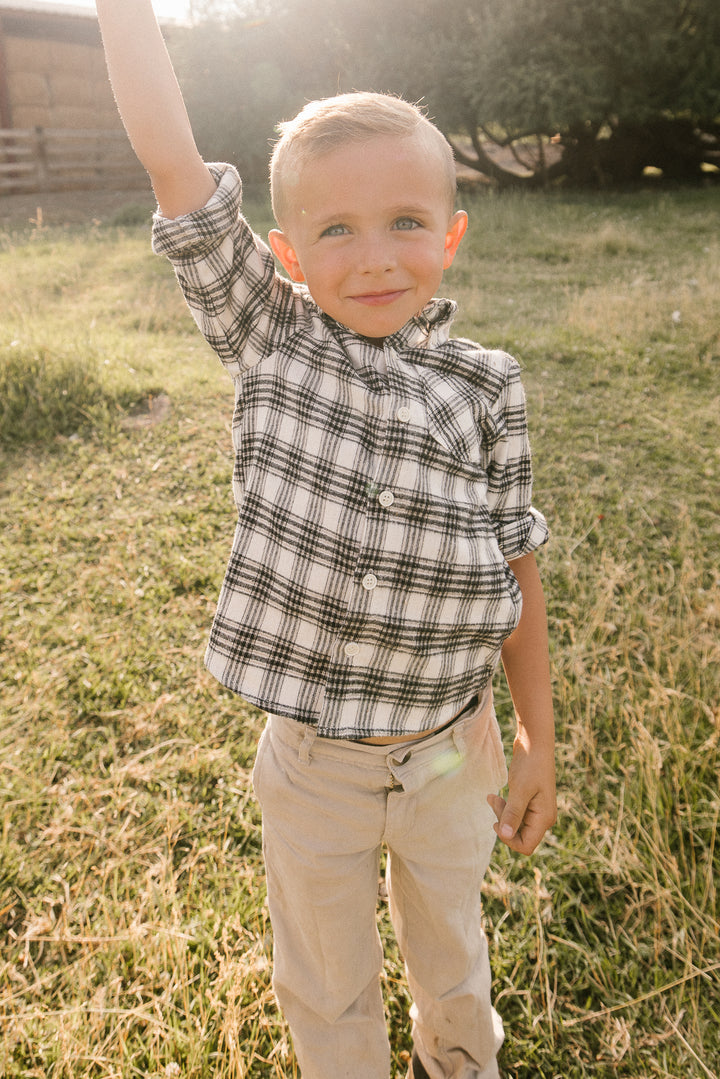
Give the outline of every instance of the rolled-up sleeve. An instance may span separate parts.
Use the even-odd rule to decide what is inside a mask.
[[[275,351],[284,338],[295,331],[298,320],[304,316],[303,299],[291,283],[276,272],[273,257],[267,245],[252,231],[240,213],[242,188],[236,169],[228,165],[209,165],[218,188],[203,208],[175,219],[168,219],[157,213],[154,218],[152,244],[155,253],[167,257],[173,266],[185,299],[201,332],[233,376],[252,366],[261,358]]]
[[[525,397],[518,364],[507,356],[507,376],[491,407],[495,436],[490,450],[487,468],[488,482],[488,503],[494,530],[501,550],[507,562],[530,553],[546,543],[549,537],[549,530],[544,516],[531,504],[533,479]]]

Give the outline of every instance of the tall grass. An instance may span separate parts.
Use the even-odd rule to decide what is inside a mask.
[[[149,254],[144,232],[94,226],[85,231],[13,232],[0,237],[0,368],[4,401],[26,397],[25,413],[3,406],[1,579],[0,922],[0,1073],[12,1077],[290,1077],[299,1074],[269,987],[271,935],[265,904],[258,815],[248,781],[262,716],[216,685],[201,668],[202,651],[231,537],[229,384],[193,327],[166,266]],[[529,861],[498,848],[484,890],[498,1007],[506,1021],[503,1072],[511,1077],[710,1077],[720,1075],[720,958],[718,913],[720,530],[718,513],[720,320],[720,210],[716,191],[595,197],[472,198],[471,232],[446,285],[462,305],[457,331],[512,351],[524,362],[535,454],[537,503],[552,521],[553,540],[540,559],[549,601],[559,745],[560,817],[555,831]],[[393,1072],[404,1077],[410,1046],[401,966],[382,901],[379,912],[387,947],[384,986],[394,1046]],[[172,417],[157,428],[122,425],[129,403],[161,388],[173,399]],[[508,695],[499,675],[497,703],[509,739],[512,726]],[[270,225],[265,206],[250,209],[259,229]]]

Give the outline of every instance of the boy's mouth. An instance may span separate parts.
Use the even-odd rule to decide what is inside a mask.
[[[352,297],[355,301],[368,306],[383,306],[391,304],[403,296],[407,290],[400,289],[398,290],[390,290],[360,294]]]

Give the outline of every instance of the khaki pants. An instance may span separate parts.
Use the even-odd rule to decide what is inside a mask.
[[[476,709],[434,736],[388,747],[317,737],[313,728],[283,717],[270,717],[260,741],[252,779],[263,816],[263,841],[274,942],[274,990],[289,1024],[303,1079],[389,1079],[390,1055],[380,984],[383,954],[375,916],[382,845],[388,850],[387,886],[390,911],[414,1003],[411,1010],[415,1048],[431,1079],[496,1079],[496,1054],[503,1040],[502,1025],[491,1004],[487,942],[482,928],[480,891],[495,839],[487,795],[503,786],[508,776],[490,690]]]

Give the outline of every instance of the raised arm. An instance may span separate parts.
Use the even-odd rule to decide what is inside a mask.
[[[197,149],[181,93],[150,0],[95,0],[111,84],[122,120],[136,154],[149,174],[161,212],[171,219],[204,206],[215,189],[215,184]]]

